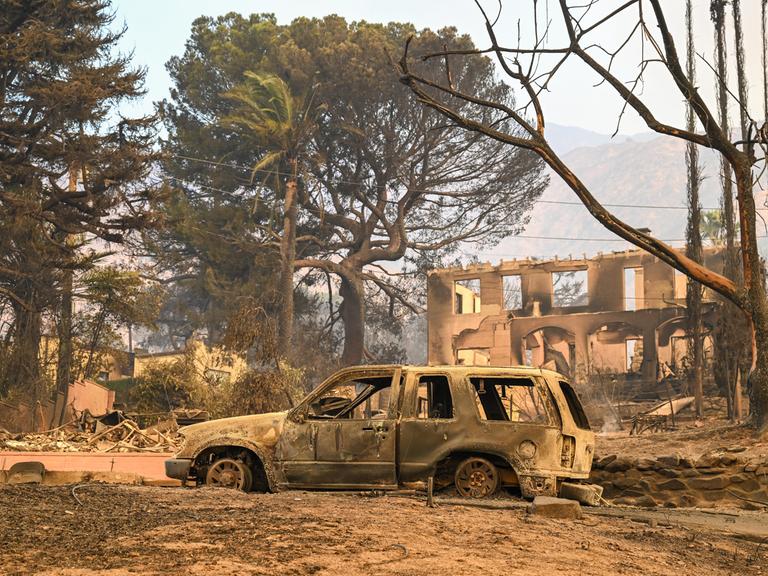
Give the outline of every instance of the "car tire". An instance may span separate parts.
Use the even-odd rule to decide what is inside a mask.
[[[495,465],[488,460],[480,457],[471,457],[460,462],[456,469],[454,480],[455,486],[459,495],[468,498],[485,498],[490,496],[495,493],[499,485],[499,472]]]
[[[251,488],[253,480],[253,475],[249,467],[244,462],[230,458],[222,458],[212,463],[208,469],[205,482],[207,486],[232,488],[248,492]]]

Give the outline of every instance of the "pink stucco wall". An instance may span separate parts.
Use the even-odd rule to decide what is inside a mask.
[[[76,381],[69,387],[68,402],[78,411],[82,411],[86,409],[93,415],[101,415],[111,411],[115,396],[115,392],[93,381],[85,380],[87,381]]]

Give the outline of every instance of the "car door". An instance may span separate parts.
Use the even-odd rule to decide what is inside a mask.
[[[463,442],[466,438],[466,427],[456,415],[462,412],[462,396],[456,388],[454,382],[447,373],[433,370],[409,372],[403,397],[402,416],[399,427],[399,467],[401,480],[406,482],[424,479],[432,471],[435,464]]]
[[[396,401],[400,386],[400,370],[392,368],[362,369],[346,371],[309,396],[302,406],[298,407],[287,420],[277,448],[277,458],[281,460],[287,483],[293,487],[341,488],[389,488],[397,486],[395,463],[396,447]]]

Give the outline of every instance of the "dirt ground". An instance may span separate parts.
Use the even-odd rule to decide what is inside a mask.
[[[768,573],[768,546],[728,536],[676,527],[652,526],[624,519],[587,516],[581,520],[556,520],[527,515],[524,509],[496,510],[442,505],[434,510],[426,508],[423,500],[400,497],[370,497],[347,494],[288,492],[277,494],[247,494],[221,489],[185,489],[114,486],[91,484],[77,488],[73,497],[72,487],[0,486],[0,575],[42,574],[59,576],[153,574],[214,574],[423,575],[447,574],[584,575],[631,574],[654,575],[738,575]]]
[[[754,430],[742,425],[733,424],[724,419],[707,419],[697,423],[690,421],[681,422],[676,430],[654,432],[645,432],[638,436],[629,436],[629,429],[619,432],[599,433],[596,440],[596,453],[600,456],[618,454],[623,456],[646,457],[650,458],[675,454],[694,460],[705,453],[711,451],[732,449],[736,447],[743,447],[745,451],[738,453],[745,458],[768,458],[768,437],[757,437]]]

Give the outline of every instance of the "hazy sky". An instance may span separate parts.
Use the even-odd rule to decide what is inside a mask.
[[[300,16],[319,17],[336,13],[350,21],[363,20],[375,22],[410,21],[418,28],[456,26],[460,32],[469,34],[479,47],[488,47],[489,43],[481,15],[472,0],[215,0],[114,0],[117,25],[128,25],[121,46],[124,52],[134,52],[134,63],[147,68],[147,97],[132,108],[123,109],[124,113],[152,112],[152,102],[167,97],[171,81],[164,67],[170,57],[182,54],[193,20],[201,15],[215,16],[234,11],[242,13],[274,13],[281,24]],[[564,68],[544,100],[547,122],[580,127],[606,134],[614,132],[622,103],[608,86],[594,87],[599,79],[582,65],[575,64]],[[661,121],[684,126],[684,101],[661,66],[651,64],[640,94]],[[750,91],[750,108],[755,118],[762,118],[762,73],[760,65],[760,0],[742,0]],[[581,253],[581,246],[565,246],[561,240],[511,237],[490,253],[478,254],[484,259],[529,255],[548,256],[566,253],[572,248]],[[533,0],[507,0],[496,34],[503,45],[515,45],[519,18],[524,42],[530,39],[530,9]],[[711,60],[713,32],[709,20],[709,0],[694,0],[696,45],[699,52]],[[684,0],[663,0],[669,24],[677,34],[679,51],[684,52]],[[619,45],[634,23],[629,18],[614,25],[592,40],[606,46]],[[714,78],[704,62],[698,59],[699,84],[714,111],[715,105],[712,90]],[[632,113],[628,113],[622,122],[620,133],[629,134],[648,131],[642,121]],[[628,80],[636,73],[637,58],[616,61],[615,69],[622,78]],[[528,228],[527,234],[543,233],[552,226],[547,217],[535,212]],[[557,46],[564,34],[554,11],[556,0],[550,0],[552,22],[550,46]],[[583,248],[590,253],[621,248],[624,244],[591,242]],[[670,190],[670,202],[684,205],[684,190]],[[582,207],[573,207],[573,217],[589,218]],[[622,3],[617,0],[604,0],[601,6],[614,8]],[[597,226],[593,234],[600,238],[613,236]],[[495,12],[497,4],[493,1],[483,0],[489,12]],[[731,116],[735,119],[738,113],[736,105],[731,102]],[[547,0],[538,0],[538,6],[546,8]],[[730,74],[735,75],[735,64],[731,62]],[[684,170],[683,155],[679,169]]]
[[[487,47],[489,43],[481,15],[472,0],[258,0],[115,0],[116,24],[126,23],[127,31],[122,41],[123,51],[133,51],[135,64],[147,67],[148,98],[135,106],[136,110],[151,110],[151,102],[167,97],[170,80],[163,66],[171,56],[182,54],[192,21],[200,15],[216,16],[232,11],[243,13],[264,12],[274,13],[280,23],[287,23],[298,16],[319,17],[334,13],[353,21],[362,19],[374,22],[411,21],[419,28],[453,26],[470,35],[478,46]],[[621,103],[608,87],[593,88],[597,80],[579,64],[564,69],[545,101],[547,118],[550,122],[586,128],[605,133],[613,132]],[[671,122],[682,121],[682,99],[669,82],[651,70],[649,78],[656,80],[645,84],[644,95],[653,105],[659,116]],[[747,62],[753,87],[753,109],[757,110],[762,94],[757,93],[761,81],[758,52],[759,44],[759,0],[742,0],[746,28],[745,35],[748,52],[754,57]],[[530,21],[527,11],[532,4],[529,0],[507,1],[497,33],[502,43],[513,45],[516,40],[517,20],[521,19],[524,36]],[[712,34],[708,19],[709,0],[696,0],[694,4],[698,20],[696,40],[699,51],[708,56],[712,51]],[[679,31],[683,24],[684,0],[665,0],[669,24]],[[620,129],[624,134],[646,130],[639,118],[627,115]],[[622,26],[614,26],[598,39],[606,45],[620,40]],[[553,22],[551,46],[560,38],[554,8],[550,15]],[[708,84],[706,65],[699,61],[703,87]],[[622,69],[620,60],[619,68],[628,80],[636,62]],[[496,2],[484,1],[488,11],[495,11]],[[539,6],[546,8],[547,1],[539,0]],[[609,0],[604,6],[620,4]]]

